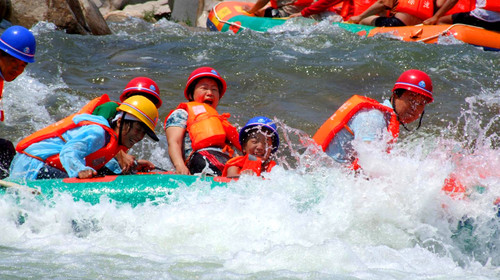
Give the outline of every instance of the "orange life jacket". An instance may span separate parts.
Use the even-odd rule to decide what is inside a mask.
[[[476,7],[484,9],[489,11],[500,12],[500,1],[496,0],[485,0],[485,1],[484,5],[479,5]]]
[[[306,7],[310,5],[315,1],[313,0],[299,0],[292,2],[284,5],[288,5],[301,6]],[[278,0],[270,0],[270,4],[273,9],[277,9],[282,7],[283,5],[278,6]]]
[[[392,109],[379,103],[375,100],[364,96],[354,95],[349,99],[321,126],[313,137],[316,143],[320,145],[325,152],[328,146],[335,136],[341,129],[345,128],[352,134],[351,130],[347,125],[351,118],[358,112],[363,109],[376,109],[390,115],[388,130],[392,135],[394,139],[398,137],[399,133],[399,122],[396,115]]]
[[[69,130],[86,125],[98,125],[101,127],[111,136],[109,142],[104,147],[85,157],[86,165],[97,170],[101,168],[116,155],[120,148],[118,144],[118,137],[114,131],[114,130],[102,124],[89,121],[82,121],[77,124],[73,123],[73,119],[76,115],[83,114],[91,114],[97,106],[110,101],[108,95],[104,94],[103,96],[94,99],[84,106],[80,111],[65,118],[34,133],[20,141],[16,147],[16,151],[40,160],[51,166],[63,171],[65,170],[61,163],[59,156],[59,153],[51,156],[44,160],[36,156],[31,155],[25,152],[26,148],[33,144],[50,138],[59,137],[65,142],[67,141],[62,136],[62,134]]]
[[[433,16],[434,12],[434,0],[399,0],[395,8],[395,12],[401,12],[409,14],[417,17],[423,20],[427,19]]]
[[[463,13],[472,11],[475,8],[476,2],[475,0],[460,0],[444,15],[449,15],[457,13]]]
[[[241,168],[239,174],[244,170],[252,170],[257,176],[261,176],[262,166],[262,162],[260,158],[256,157],[255,156],[253,160],[249,159],[249,155],[234,157],[226,162],[222,175],[222,176],[226,178],[229,167],[234,166]],[[270,172],[273,167],[276,166],[276,162],[272,160],[267,164],[266,172]]]
[[[187,130],[192,143],[192,149],[195,151],[205,148],[212,147],[217,147],[226,148],[226,139],[239,150],[241,150],[241,146],[239,142],[239,135],[237,129],[229,123],[227,119],[231,116],[228,112],[221,115],[212,107],[209,104],[194,102],[180,103],[176,109],[182,109],[188,112],[187,126]],[[166,118],[167,119],[173,111],[172,110]]]

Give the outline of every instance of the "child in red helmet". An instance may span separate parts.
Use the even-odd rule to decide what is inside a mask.
[[[338,162],[349,164],[355,169],[359,168],[355,152],[351,142],[355,139],[368,142],[383,138],[383,134],[388,131],[394,139],[398,137],[400,124],[406,129],[406,124],[419,120],[417,130],[420,126],[426,104],[433,102],[432,83],[430,77],[425,73],[419,70],[408,70],[401,74],[393,88],[391,98],[382,104],[370,98],[356,95],[352,97],[345,103],[322,125],[313,138],[329,156]]]
[[[260,177],[261,171],[268,172],[276,165],[275,161],[271,159],[273,154],[278,150],[279,144],[279,136],[276,125],[273,121],[266,117],[260,116],[250,119],[240,131],[239,140],[242,147],[243,156],[234,157],[227,162],[223,171],[222,176],[227,177],[238,177],[242,174],[256,175]]]
[[[114,159],[98,172],[103,175],[114,174],[128,174],[137,170],[144,171],[148,171],[154,169],[155,165],[149,161],[141,159],[136,160],[135,156],[128,154],[126,149],[125,149],[118,152],[115,157],[116,161]],[[128,98],[137,95],[146,97],[155,105],[157,109],[162,105],[162,100],[160,96],[160,90],[155,81],[147,77],[136,77],[129,81],[123,91],[120,97],[120,101],[122,102]],[[115,117],[117,108],[121,104],[113,101],[109,101],[95,108],[95,109],[91,114],[101,116],[110,121]],[[100,98],[107,98],[109,99],[107,95],[104,95]]]
[[[168,145],[168,152],[177,174],[193,174],[202,173],[217,176],[221,176],[224,165],[231,156],[232,152],[228,143],[241,150],[238,140],[237,130],[227,121],[229,114],[219,115],[216,109],[226,90],[226,82],[215,69],[208,67],[202,67],[193,71],[189,77],[184,91],[184,95],[188,102],[182,103],[165,118],[165,129]]]

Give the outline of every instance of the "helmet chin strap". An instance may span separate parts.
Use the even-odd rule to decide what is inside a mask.
[[[398,122],[406,129],[404,130],[411,132],[411,130],[406,127],[405,123],[403,123],[400,119],[399,115],[396,109],[394,98],[393,96],[391,99],[391,104],[395,113],[397,117]],[[425,112],[425,109],[420,116],[418,125],[416,129],[414,130],[418,130],[421,126],[423,116]]]
[[[124,111],[123,111],[120,122],[120,126],[118,138],[118,143],[119,145],[123,145],[122,140],[122,132],[124,124],[125,116],[127,113]]]

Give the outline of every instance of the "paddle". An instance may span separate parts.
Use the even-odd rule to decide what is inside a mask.
[[[26,191],[36,195],[42,194],[37,189],[31,188],[27,186],[22,185],[15,183],[3,180],[0,180],[0,187],[10,188],[22,191]]]

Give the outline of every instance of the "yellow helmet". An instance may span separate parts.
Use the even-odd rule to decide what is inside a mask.
[[[159,114],[157,109],[153,102],[147,98],[143,96],[139,95],[135,95],[128,98],[117,108],[118,111],[122,111],[127,113],[135,117],[144,124],[145,124],[148,129],[146,131],[149,136],[155,141],[159,141],[159,140],[154,131],[156,125],[158,121]]]

